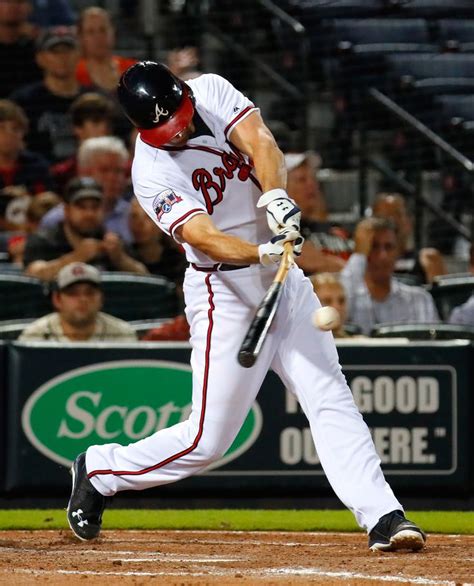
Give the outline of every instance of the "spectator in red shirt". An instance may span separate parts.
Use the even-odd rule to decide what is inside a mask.
[[[20,186],[25,188],[28,193],[33,195],[51,189],[53,182],[49,172],[48,162],[40,155],[25,149],[24,139],[28,129],[28,120],[22,108],[9,100],[0,100],[0,189],[11,186]]]
[[[115,31],[108,12],[100,7],[88,7],[81,12],[78,22],[78,34],[82,52],[82,57],[77,65],[76,76],[79,83],[86,86],[95,86],[110,92],[114,92],[120,77],[123,72],[136,62],[136,60],[113,54],[115,42]]]

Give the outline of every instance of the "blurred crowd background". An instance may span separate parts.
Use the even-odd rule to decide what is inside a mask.
[[[407,336],[413,339],[474,338],[474,4],[473,0],[242,0],[238,3],[227,0],[0,0],[0,338],[67,340],[187,340],[190,332],[183,313],[182,282],[187,264],[180,246],[157,229],[134,199],[129,173],[136,134],[118,108],[114,89],[122,72],[139,59],[163,60],[175,74],[186,80],[210,72],[223,75],[257,104],[284,154],[288,171],[288,191],[301,208],[305,247],[299,262],[324,305],[334,305],[343,319],[334,336]]]

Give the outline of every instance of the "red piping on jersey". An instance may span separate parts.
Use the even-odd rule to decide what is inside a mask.
[[[110,469],[104,470],[94,470],[87,475],[89,479],[98,475],[112,475],[117,476],[134,475],[143,475],[158,469],[192,452],[197,447],[202,436],[206,409],[211,345],[211,340],[213,328],[213,312],[215,308],[213,300],[214,294],[210,282],[211,274],[206,274],[205,281],[209,295],[208,300],[209,305],[208,316],[209,323],[207,332],[205,358],[205,363],[202,394],[202,403],[198,431],[194,440],[191,446],[181,451],[154,465],[144,469],[131,471],[115,471]]]
[[[170,234],[173,234],[174,230],[178,227],[180,223],[192,214],[197,212],[202,213],[206,213],[205,211],[200,208],[193,208],[187,212],[177,220],[171,225],[169,230]]]
[[[233,119],[227,126],[224,131],[224,134],[227,138],[227,134],[230,128],[237,122],[246,114],[251,110],[256,108],[253,104],[250,106],[248,106]]]

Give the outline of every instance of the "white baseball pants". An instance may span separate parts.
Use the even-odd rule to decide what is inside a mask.
[[[237,363],[237,353],[255,309],[272,281],[274,272],[257,265],[232,271],[202,272],[190,267],[187,271],[184,286],[186,313],[191,329],[193,384],[192,411],[188,420],[157,432],[149,437],[127,446],[112,444],[91,446],[87,451],[86,467],[93,486],[106,497],[124,490],[140,490],[176,481],[201,471],[221,457],[231,445],[248,413],[269,368],[274,369],[288,389],[295,394],[308,419],[318,455],[327,478],[338,497],[354,514],[360,526],[370,531],[381,516],[396,509],[404,510],[385,481],[369,431],[356,406],[340,366],[332,333],[315,329],[311,323],[311,315],[320,305],[309,282],[298,267],[291,269],[284,287],[280,306],[260,356],[253,368],[245,369]]]

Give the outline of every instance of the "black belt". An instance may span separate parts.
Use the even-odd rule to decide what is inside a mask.
[[[211,266],[199,266],[194,263],[190,263],[191,267],[198,271],[208,272],[225,271],[229,271],[241,269],[249,267],[251,265],[235,265],[223,263],[219,263]]]

